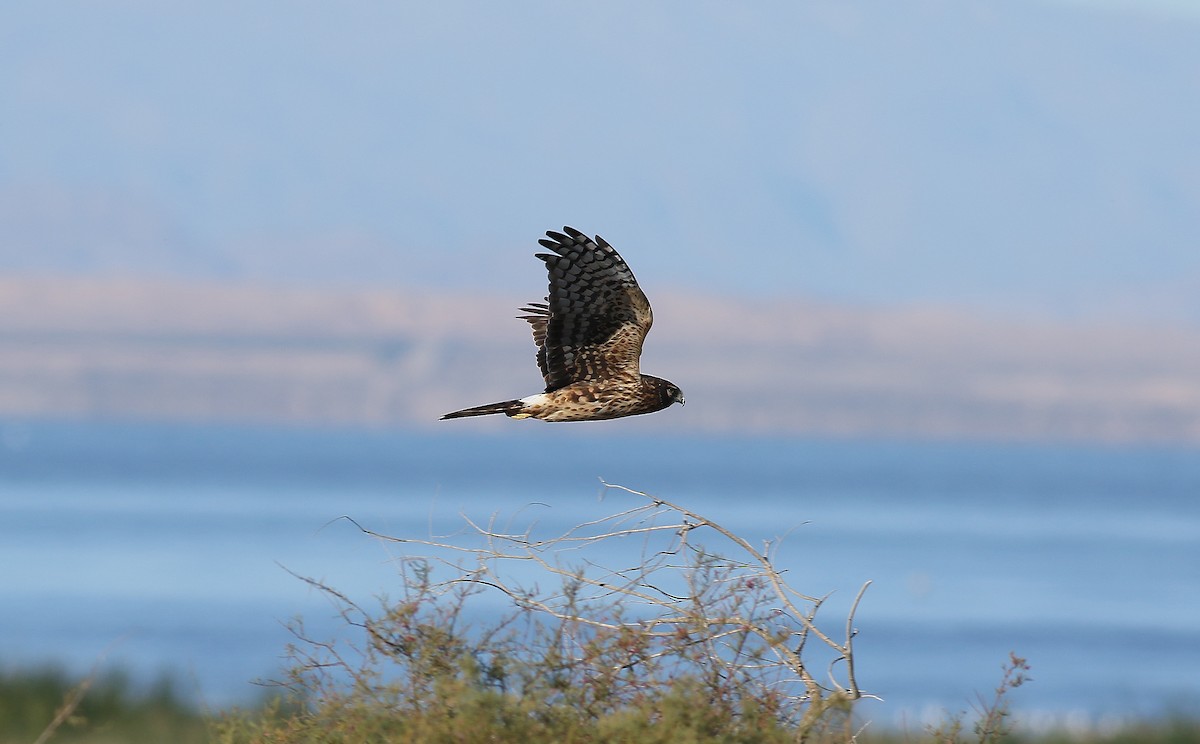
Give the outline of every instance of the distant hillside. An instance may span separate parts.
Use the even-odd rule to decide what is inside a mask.
[[[0,280],[0,417],[56,416],[484,427],[543,425],[490,420],[437,424],[438,415],[454,408],[532,393],[539,389],[532,344],[525,326],[512,318],[523,297],[311,290],[238,284],[202,284],[161,281],[8,277]],[[754,304],[725,298],[669,295],[655,297],[656,322],[643,360],[646,371],[668,377],[684,387],[689,404],[663,414],[603,426],[719,432],[786,432],[810,434],[1106,440],[1200,443],[1200,332],[1004,323],[934,308],[857,310],[797,301]]]
[[[988,310],[1200,323],[1200,258],[1196,204],[1200,204],[1200,105],[1200,3],[1190,0],[669,3],[305,3],[267,0],[253,3],[76,3],[67,18],[56,3],[0,3],[0,232],[0,273],[167,276],[209,281],[407,284],[456,291],[537,285],[536,238],[567,223],[613,241],[648,289],[675,286],[739,296],[794,294],[887,304],[929,301]]]

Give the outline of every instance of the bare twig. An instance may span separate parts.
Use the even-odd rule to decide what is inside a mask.
[[[669,680],[688,673],[733,700],[746,695],[790,702],[784,717],[805,726],[820,719],[826,711],[862,697],[854,666],[854,617],[871,581],[859,588],[845,621],[845,640],[836,640],[817,624],[817,615],[826,598],[806,595],[789,586],[775,563],[782,540],[766,540],[760,551],[734,532],[693,511],[664,499],[602,481],[604,488],[640,497],[645,504],[577,524],[555,537],[536,540],[532,527],[513,529],[511,519],[501,527],[495,513],[482,523],[462,514],[464,528],[450,536],[392,537],[358,526],[366,534],[386,542],[419,547],[428,554],[399,558],[406,578],[406,603],[418,608],[424,598],[450,592],[456,601],[438,624],[421,623],[408,611],[390,614],[395,627],[383,628],[345,597],[327,589],[334,600],[360,616],[372,642],[403,656],[410,647],[405,638],[445,630],[452,633],[463,602],[472,594],[487,589],[507,597],[534,632],[544,632],[548,652],[566,674],[579,674],[580,683],[612,675],[642,674]],[[811,636],[833,656],[828,686],[817,681],[808,668],[806,642]],[[640,540],[636,561],[621,567],[610,566],[614,540]],[[330,664],[350,674],[359,685],[368,683],[331,649],[322,647],[310,663]],[[731,546],[733,555],[712,551],[702,543],[707,529]],[[517,566],[527,567],[515,573],[553,579],[546,591],[513,577]],[[833,671],[838,661],[845,661],[844,684]],[[636,677],[624,676],[625,683],[638,690]],[[505,655],[494,649],[481,655]]]
[[[65,696],[63,704],[58,708],[53,718],[34,742],[34,744],[43,744],[51,738],[54,734],[71,716],[78,707],[97,678],[101,664],[116,645],[124,640],[123,638],[112,642],[96,659],[88,675]]]

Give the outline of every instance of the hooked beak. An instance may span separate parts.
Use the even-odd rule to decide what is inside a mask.
[[[684,397],[681,392],[677,398],[677,400],[681,406],[684,406],[686,402]]]

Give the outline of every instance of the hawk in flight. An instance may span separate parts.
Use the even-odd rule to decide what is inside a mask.
[[[643,342],[653,322],[651,307],[628,266],[615,249],[599,236],[593,239],[570,227],[564,227],[565,234],[551,231],[539,243],[554,253],[537,254],[549,271],[549,288],[545,303],[529,303],[518,317],[529,322],[537,349],[537,362],[545,382],[545,392],[523,398],[465,409],[443,415],[445,419],[503,413],[512,418],[536,418],[548,421],[580,421],[601,420],[654,412],[685,401],[680,389],[669,381],[640,373],[639,363]]]

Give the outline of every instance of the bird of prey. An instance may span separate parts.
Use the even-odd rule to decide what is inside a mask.
[[[565,234],[551,231],[539,243],[554,253],[536,254],[547,265],[550,286],[544,303],[529,303],[518,318],[529,322],[537,349],[537,362],[545,382],[544,392],[522,398],[455,411],[441,417],[447,419],[502,413],[513,418],[535,418],[551,422],[604,420],[659,411],[685,399],[679,388],[667,380],[641,374],[639,363],[643,342],[653,322],[650,304],[623,258],[599,235],[594,240],[572,227],[563,227]]]

